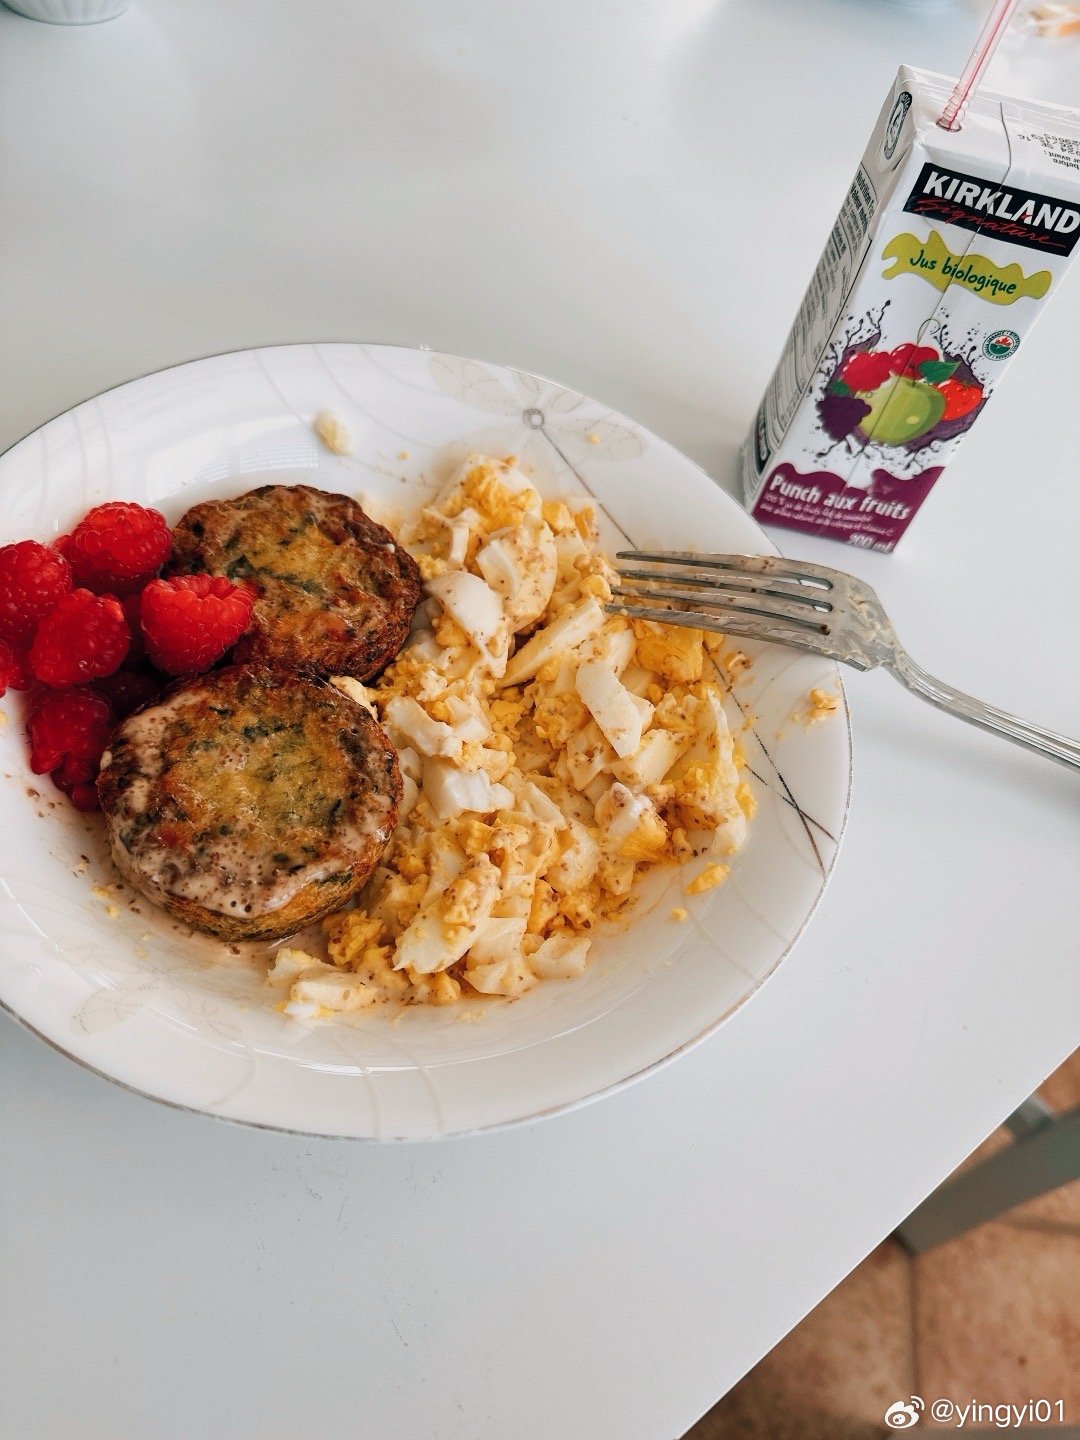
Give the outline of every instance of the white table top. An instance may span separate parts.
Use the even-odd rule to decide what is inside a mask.
[[[1068,1054],[1079,1034],[1075,783],[1065,772],[922,706],[882,673],[850,678],[856,745],[855,807],[835,880],[810,930],[762,993],[698,1050],[629,1092],[542,1125],[468,1141],[384,1148],[256,1133],[153,1105],[76,1068],[4,1018],[1,1026],[0,1429],[23,1440],[189,1440],[439,1436],[446,1440],[671,1440],[761,1356]],[[0,444],[107,385],[189,357],[258,343],[339,337],[421,343],[546,372],[633,415],[684,449],[729,486],[739,444],[897,62],[955,67],[971,38],[971,11],[871,3],[770,0],[448,5],[432,0],[380,7],[333,0],[139,0],[125,18],[96,28],[61,30],[0,13],[4,206],[0,207]],[[1063,673],[1078,602],[1075,356],[1080,280],[1076,274],[894,558],[777,533],[791,553],[851,568],[878,586],[917,659],[972,692],[1065,731],[1079,730],[1077,684]]]

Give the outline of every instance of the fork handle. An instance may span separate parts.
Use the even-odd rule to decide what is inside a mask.
[[[1002,737],[1073,769],[1080,770],[1080,741],[1034,725],[1014,715],[984,703],[936,678],[921,668],[898,646],[891,660],[885,662],[887,669],[913,693],[937,707],[989,732]]]

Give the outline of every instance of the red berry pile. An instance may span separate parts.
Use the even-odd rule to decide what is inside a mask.
[[[197,575],[165,580],[157,578],[171,551],[171,533],[160,512],[130,502],[112,501],[95,507],[70,531],[49,547],[31,539],[0,547],[0,693],[33,688],[27,723],[32,771],[49,775],[79,810],[96,809],[95,778],[116,721],[156,697],[172,677],[203,673],[223,658],[249,626],[256,592],[250,584],[234,584],[226,578]]]

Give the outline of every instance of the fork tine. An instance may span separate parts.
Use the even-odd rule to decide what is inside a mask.
[[[762,594],[790,600],[817,610],[830,611],[833,607],[820,589],[804,585],[784,582],[768,576],[742,575],[735,572],[721,572],[716,579],[698,569],[674,571],[619,568],[617,572],[620,578],[690,587],[719,588],[745,594]]]
[[[828,634],[828,624],[813,609],[809,613],[801,605],[763,595],[753,595],[739,590],[728,596],[720,586],[688,593],[649,586],[643,591],[614,586],[612,594],[639,604],[648,604],[658,598],[678,601],[684,610],[695,605],[727,614],[756,615],[772,620],[782,620],[814,634]],[[667,614],[678,613],[668,610]]]
[[[744,575],[765,574],[819,588],[832,588],[837,572],[827,567],[801,561],[793,562],[778,556],[698,553],[692,552],[650,552],[630,550],[616,552],[617,559],[691,566],[740,573]]]
[[[719,617],[700,614],[688,611],[680,611],[610,602],[604,605],[605,612],[625,616],[629,618],[648,620],[661,623],[671,624],[685,628],[699,628],[722,634],[727,632],[728,627],[720,623]]]
[[[761,642],[779,644],[823,654],[822,634],[779,618],[770,618],[763,615],[736,615],[730,612],[725,616],[713,616],[691,611],[676,611],[608,602],[603,608],[609,614],[673,625],[684,628],[696,628],[726,635],[733,635]]]

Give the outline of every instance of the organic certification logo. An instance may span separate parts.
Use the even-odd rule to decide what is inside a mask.
[[[1006,329],[1001,329],[988,334],[983,343],[983,354],[988,358],[994,360],[1004,360],[1014,353],[1020,342],[1020,337],[1016,332]]]

